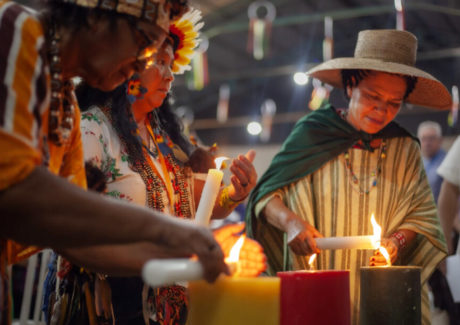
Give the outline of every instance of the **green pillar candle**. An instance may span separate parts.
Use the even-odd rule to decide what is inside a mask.
[[[363,267],[360,271],[360,325],[421,325],[421,283],[420,278],[421,268],[410,266],[393,266],[389,267]]]

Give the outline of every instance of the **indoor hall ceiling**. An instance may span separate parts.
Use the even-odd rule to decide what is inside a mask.
[[[271,0],[277,11],[271,34],[269,55],[261,61],[255,60],[247,50],[248,29],[249,21],[247,12],[252,0],[192,0],[193,4],[203,12],[205,25],[202,31],[210,39],[207,53],[210,83],[200,91],[187,88],[184,76],[177,76],[173,86],[176,107],[185,106],[193,111],[198,134],[205,143],[238,144],[260,142],[257,138],[248,135],[245,128],[248,121],[259,118],[261,104],[268,98],[273,99],[277,106],[271,142],[282,142],[289,133],[296,119],[306,113],[312,90],[311,82],[305,86],[296,86],[291,76],[297,71],[304,71],[323,60],[322,50],[324,35],[324,15],[333,17],[334,57],[352,56],[358,31],[366,29],[396,28],[396,13],[393,0]],[[460,86],[460,0],[405,0],[405,28],[416,35],[419,41],[417,66],[434,75],[446,85],[449,90],[455,85]],[[422,120],[431,119],[441,123],[446,134],[458,133],[459,128],[449,129],[447,125],[447,112],[439,112],[416,107],[412,109],[405,107],[396,119],[413,132]],[[230,85],[229,123],[221,125],[215,121],[219,87],[223,84]],[[330,101],[339,105],[347,105],[340,90],[333,90]],[[22,0],[18,2],[36,6],[39,0]]]
[[[396,13],[393,0],[324,0],[320,1],[272,0],[278,12],[272,28],[269,56],[261,60],[255,60],[247,50],[248,28],[249,23],[247,8],[254,1],[198,0],[191,2],[203,11],[205,25],[202,32],[209,37],[209,48],[207,52],[209,71],[209,84],[199,91],[189,89],[183,76],[177,77],[173,87],[176,106],[186,106],[193,110],[199,137],[206,143],[218,142],[224,144],[258,143],[257,139],[247,134],[245,129],[247,121],[259,118],[261,104],[268,98],[273,99],[277,106],[277,114],[272,134],[272,142],[283,142],[297,118],[308,111],[308,104],[312,90],[311,82],[305,86],[296,86],[291,76],[297,71],[304,71],[323,60],[324,16],[333,17],[334,57],[352,56],[358,32],[365,29],[396,28]],[[460,85],[460,0],[407,0],[405,4],[405,28],[416,35],[419,41],[417,66],[434,75],[446,85],[449,90],[455,85]],[[447,113],[419,108],[404,107],[397,119],[414,133],[421,120],[430,119],[440,122],[447,133],[457,133],[456,129],[447,129]],[[229,123],[220,125],[215,122],[219,88],[223,84],[230,85]],[[347,105],[340,90],[334,90],[331,96],[332,102],[341,105]]]

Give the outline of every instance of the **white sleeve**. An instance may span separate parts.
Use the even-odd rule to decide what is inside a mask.
[[[450,183],[460,186],[460,137],[458,137],[452,146],[444,159],[442,163],[437,170],[437,173]]]

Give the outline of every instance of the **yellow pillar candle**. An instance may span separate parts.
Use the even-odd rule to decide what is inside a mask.
[[[209,284],[204,281],[189,282],[190,310],[187,325],[253,325],[257,324],[272,325],[279,325],[280,317],[280,279],[276,277],[240,278],[221,277],[213,284]]]

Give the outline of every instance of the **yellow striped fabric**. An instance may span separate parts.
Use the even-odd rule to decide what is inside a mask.
[[[422,163],[418,144],[410,138],[393,138],[387,140],[387,153],[381,164],[381,172],[377,179],[378,183],[368,195],[359,193],[361,188],[369,187],[373,179],[370,174],[376,169],[379,153],[378,149],[372,152],[354,148],[349,150],[352,168],[360,183],[354,184],[346,167],[344,153],[325,164],[318,171],[267,196],[258,202],[255,210],[259,220],[256,231],[266,251],[272,272],[281,269],[283,264],[282,233],[267,223],[261,214],[267,202],[275,195],[279,195],[287,206],[299,216],[313,225],[326,237],[371,235],[373,231],[370,219],[372,212],[382,228],[382,236],[387,237],[400,228],[416,231],[417,235],[414,245],[408,247],[396,264],[403,265],[417,265],[422,267],[422,283],[424,284],[436,266],[445,256],[446,246],[437,216],[436,208]],[[331,269],[350,270],[350,284],[352,307],[352,324],[359,324],[359,270],[361,266],[368,266],[372,251],[360,250],[328,250],[321,252],[317,260],[316,268],[323,270]],[[296,255],[290,251],[291,265],[295,270],[308,268],[308,257]],[[428,324],[429,317],[428,301],[425,296],[422,303],[423,324]]]

